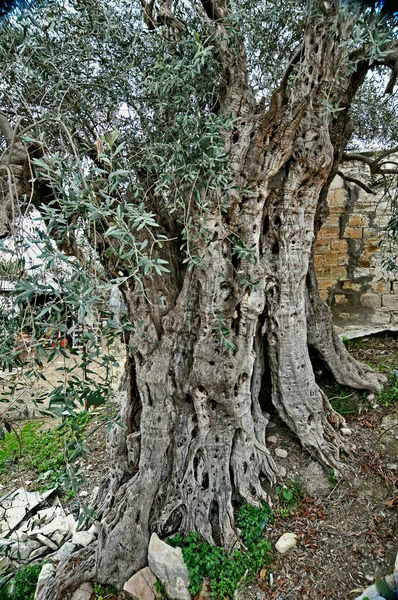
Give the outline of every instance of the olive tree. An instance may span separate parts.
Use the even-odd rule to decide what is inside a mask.
[[[1,224],[3,236],[14,226],[16,216],[36,207],[54,244],[54,251],[76,257],[77,264],[98,278],[119,285],[129,316],[125,393],[121,414],[125,427],[113,427],[108,440],[110,466],[95,503],[101,526],[98,545],[87,547],[61,568],[41,597],[59,599],[68,588],[90,577],[120,586],[146,562],[148,540],[154,530],[162,537],[177,531],[196,531],[210,542],[232,548],[238,539],[233,515],[235,500],[258,504],[266,499],[263,482],[278,480],[278,468],[265,443],[271,405],[304,447],[325,466],[338,469],[343,442],[338,432],[344,423],[316,382],[309,352],[315,353],[339,384],[378,393],[383,377],[351,357],[333,329],[330,310],[319,298],[313,260],[316,235],[328,214],[327,191],[343,160],[358,159],[352,143],[370,133],[355,127],[369,94],[381,105],[384,91],[372,83],[372,73],[388,79],[387,93],[393,90],[398,69],[398,46],[393,22],[371,11],[329,0],[289,0],[282,9],[278,2],[207,0],[189,3],[152,0],[133,3],[122,0],[59,0],[6,25],[1,34],[0,130],[3,138]],[[373,173],[382,173],[387,153],[373,163]],[[382,131],[395,143],[394,126]]]

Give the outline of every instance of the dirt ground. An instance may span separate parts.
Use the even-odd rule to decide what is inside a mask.
[[[294,436],[279,419],[274,417],[268,436],[277,436],[277,442],[268,446],[286,449],[289,455],[284,459],[278,459],[287,472],[285,479],[298,477],[307,495],[294,514],[285,518],[277,518],[267,531],[267,537],[273,545],[284,532],[297,533],[297,546],[284,555],[278,555],[272,567],[272,578],[250,584],[240,594],[241,600],[327,600],[346,600],[357,597],[371,582],[392,572],[398,548],[398,405],[380,406],[372,396],[354,394],[347,402],[347,425],[353,431],[348,440],[351,447],[349,455],[343,456],[344,472],[337,482],[303,451]],[[350,351],[359,360],[375,365],[384,372],[389,374],[398,370],[398,338],[386,335],[366,338],[354,343]]]
[[[297,535],[297,546],[283,556],[276,552],[271,574],[250,583],[239,593],[240,600],[348,600],[354,598],[374,580],[392,572],[398,548],[398,403],[382,407],[373,396],[355,394],[341,404],[347,410],[346,421],[353,434],[346,438],[351,451],[342,457],[344,467],[341,478],[336,481],[313,460],[300,446],[296,438],[274,414],[270,422],[268,446],[273,453],[277,447],[287,450],[287,457],[277,459],[286,472],[285,481],[298,477],[305,492],[305,497],[289,516],[277,516],[275,522],[267,527],[266,536],[273,546],[283,532],[291,532]],[[93,490],[99,483],[107,468],[105,445],[105,426],[101,422],[101,410],[96,410],[89,426],[87,440],[90,451],[88,462],[81,467],[86,479],[81,486],[80,501],[88,504]],[[355,342],[351,351],[356,358],[377,365],[379,369],[389,374],[398,370],[398,338],[384,335]],[[269,491],[275,509],[288,507],[280,502],[274,490]],[[73,512],[78,510],[77,500],[70,500],[65,507]],[[9,484],[13,487],[23,481],[26,474],[21,473]],[[337,395],[332,385],[327,395]]]

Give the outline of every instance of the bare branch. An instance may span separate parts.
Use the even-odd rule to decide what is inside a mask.
[[[343,179],[348,182],[354,183],[365,191],[370,194],[375,194],[375,191],[360,180],[356,178],[347,175],[340,171],[338,171],[338,175]]]
[[[345,162],[356,161],[360,161],[372,166],[375,160],[370,157],[360,153],[343,153],[342,157],[342,161]]]

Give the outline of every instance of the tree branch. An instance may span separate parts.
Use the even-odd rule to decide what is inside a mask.
[[[338,171],[337,174],[344,180],[355,184],[359,187],[363,189],[365,191],[370,194],[375,194],[375,191],[360,180],[356,178],[349,176],[345,174],[341,171]]]

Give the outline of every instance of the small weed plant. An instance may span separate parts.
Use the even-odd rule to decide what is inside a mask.
[[[104,586],[96,582],[93,587],[94,591],[94,596],[95,600],[118,600],[118,592],[116,588],[112,586],[108,585],[109,586]]]
[[[376,400],[378,404],[387,408],[396,403],[398,403],[398,372],[395,372],[394,376],[390,380],[384,389],[377,395]]]
[[[292,479],[287,479],[284,487],[276,486],[276,493],[282,503],[292,508],[301,502],[305,495],[303,488],[299,479],[296,477]]]
[[[333,469],[329,469],[328,474],[328,480],[331,485],[336,485],[338,482],[338,480]]]
[[[181,547],[184,559],[188,569],[191,583],[190,592],[193,597],[199,593],[203,579],[207,578],[210,582],[212,600],[224,600],[234,597],[234,593],[238,586],[245,578],[254,576],[258,570],[272,562],[272,557],[270,552],[271,546],[263,537],[265,526],[272,517],[272,510],[266,505],[259,508],[250,506],[246,504],[239,509],[237,517],[237,524],[241,531],[241,535],[246,549],[236,549],[230,555],[223,549],[211,545],[205,541],[197,533],[191,533],[186,536],[176,535],[167,542],[174,547]]]

